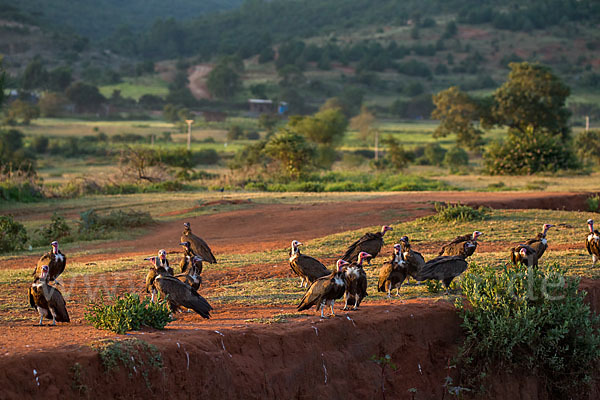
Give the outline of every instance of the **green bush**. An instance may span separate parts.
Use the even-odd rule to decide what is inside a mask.
[[[445,155],[447,151],[441,147],[438,143],[428,143],[425,147],[423,156],[427,162],[428,165],[434,165],[441,166],[444,161]]]
[[[469,157],[466,151],[459,147],[452,147],[445,155],[444,160],[444,164],[449,168],[452,173],[454,173],[467,166],[469,162]]]
[[[41,187],[33,182],[26,182],[12,181],[8,181],[0,182],[0,201],[30,202],[38,201],[44,198],[44,194],[42,192]]]
[[[70,228],[63,217],[54,212],[51,218],[50,224],[43,226],[35,230],[37,237],[34,243],[35,246],[43,246],[48,244],[55,240],[61,240],[68,237],[71,232]]]
[[[92,233],[103,232],[107,230],[126,230],[138,227],[146,226],[155,222],[148,212],[128,211],[116,210],[118,211],[112,211],[108,214],[102,215],[98,214],[95,209],[90,209],[80,213],[79,230],[80,233]]]
[[[21,223],[14,221],[11,216],[0,216],[0,253],[4,253],[14,251],[23,250],[28,239],[27,233],[25,228]]]
[[[588,208],[589,211],[594,212],[599,212],[600,210],[600,197],[599,195],[595,195],[587,198],[586,201]]]
[[[487,218],[487,210],[483,207],[479,207],[477,210],[469,206],[458,203],[453,205],[451,204],[445,205],[442,203],[435,203],[434,207],[437,213],[434,218],[441,222],[462,222],[483,220]]]
[[[131,330],[138,330],[143,326],[151,327],[157,329],[162,329],[172,320],[170,316],[171,312],[166,300],[160,300],[156,303],[152,303],[148,297],[141,301],[139,295],[127,293],[119,296],[112,296],[112,304],[105,303],[104,294],[100,293],[99,299],[89,304],[85,313],[85,319],[97,329],[109,330],[121,334]]]
[[[461,286],[465,299],[457,299],[456,305],[466,337],[458,357],[465,386],[484,385],[486,376],[495,371],[532,374],[544,379],[550,398],[577,398],[588,388],[595,365],[600,355],[600,336],[596,333],[600,319],[590,311],[589,305],[584,302],[585,292],[578,290],[579,279],[565,276],[566,268],[553,265],[546,270],[529,268],[522,265],[506,267],[500,272],[472,263],[469,270],[463,277]]]

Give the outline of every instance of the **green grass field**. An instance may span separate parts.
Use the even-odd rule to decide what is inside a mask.
[[[108,98],[111,96],[114,90],[119,90],[122,97],[135,99],[137,101],[142,95],[146,94],[163,97],[168,94],[168,83],[162,79],[157,75],[145,75],[147,76],[135,77],[125,77],[123,82],[117,84],[107,85],[99,87],[100,93],[104,96]]]

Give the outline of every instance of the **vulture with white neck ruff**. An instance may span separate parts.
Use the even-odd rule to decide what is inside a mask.
[[[600,232],[596,229],[595,231],[593,225],[594,221],[591,219],[587,220],[588,227],[590,232],[586,238],[586,248],[588,252],[592,257],[592,266],[595,266],[596,262],[600,259]]]
[[[521,244],[511,249],[511,259],[512,263],[516,265],[520,263],[526,266],[537,267],[538,265],[538,259],[536,251],[531,247],[525,244]]]
[[[450,242],[444,245],[441,249],[438,255],[441,256],[461,256],[466,259],[466,258],[471,256],[475,251],[478,244],[476,239],[484,233],[475,230],[472,234],[458,236]]]
[[[362,252],[357,255],[357,261],[352,263],[346,267],[345,274],[346,289],[344,297],[345,299],[345,305],[343,310],[347,310],[349,306],[353,306],[352,310],[356,310],[362,301],[367,295],[367,276],[362,265],[364,260],[372,256],[368,253]]]
[[[216,259],[207,243],[204,240],[192,233],[190,223],[185,221],[184,226],[184,230],[180,239],[180,242],[189,242],[191,249],[205,261],[209,263],[217,263]]]
[[[59,284],[61,283],[55,280],[62,274],[66,266],[66,257],[59,249],[59,245],[57,241],[54,241],[51,243],[52,249],[50,252],[44,254],[38,261],[37,265],[32,274],[32,276],[39,277],[43,266],[48,266],[49,272],[48,270],[47,281],[53,281]]]
[[[327,275],[320,278],[314,281],[304,295],[296,310],[301,311],[309,309],[316,304],[317,311],[321,310],[321,318],[326,318],[324,315],[324,309],[326,305],[330,305],[331,309],[331,316],[335,316],[334,307],[335,300],[342,298],[345,290],[344,267],[349,262],[339,259],[336,264],[336,270]]]
[[[71,322],[66,307],[65,301],[61,293],[55,287],[48,285],[49,275],[49,266],[43,264],[39,277],[36,278],[29,290],[29,300],[31,307],[39,311],[40,319],[39,325],[42,326],[44,317],[53,320],[52,325],[56,325],[56,322]]]
[[[301,278],[300,287],[308,287],[309,282],[312,283],[316,280],[322,277],[330,274],[330,272],[321,262],[314,258],[300,253],[299,247],[303,244],[295,240],[293,240],[291,244],[289,263],[293,272]]]
[[[344,260],[350,263],[356,261],[358,256],[361,252],[365,252],[369,254],[367,261],[370,266],[371,259],[376,257],[381,250],[384,244],[383,237],[387,231],[392,231],[394,228],[387,226],[382,226],[381,232],[371,233],[367,233],[350,245],[342,258]]]
[[[532,248],[533,248],[537,255],[538,261],[539,261],[548,247],[546,236],[549,229],[556,225],[550,224],[544,224],[543,227],[542,232],[537,234],[536,238],[529,239],[524,243]]]
[[[158,275],[173,275],[173,269],[169,265],[166,252],[164,249],[160,249],[157,257],[149,257],[144,259],[151,262],[153,266],[149,271],[146,277],[146,281],[145,288],[147,293],[151,293],[151,301],[154,302],[154,298],[157,293],[153,286],[153,282]]]
[[[396,296],[399,296],[399,289],[407,276],[407,264],[403,256],[401,244],[394,244],[394,252],[391,260],[384,263],[380,270],[379,276],[378,289],[379,292],[387,292],[388,298],[391,298],[391,292],[393,288],[396,288]]]

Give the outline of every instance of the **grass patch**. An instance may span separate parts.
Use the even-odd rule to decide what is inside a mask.
[[[442,203],[435,203],[434,207],[437,213],[434,218],[440,222],[463,222],[478,221],[486,219],[488,211],[483,206],[476,209],[466,205],[461,205],[460,203],[452,205],[452,204],[445,205]]]
[[[269,318],[254,318],[245,320],[245,322],[248,322],[264,324],[285,323],[290,321],[288,320],[291,319],[310,316],[310,314],[302,313],[284,313],[280,314],[276,314]]]

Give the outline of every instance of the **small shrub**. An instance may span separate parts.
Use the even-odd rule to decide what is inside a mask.
[[[466,151],[459,147],[454,147],[447,151],[444,157],[444,164],[450,169],[451,173],[457,172],[461,169],[468,166],[469,161],[469,157]]]
[[[566,268],[555,265],[545,270],[529,268],[522,265],[506,267],[499,273],[492,269],[471,263],[470,268],[463,277],[461,286],[465,299],[457,299],[455,305],[462,320],[466,338],[459,352],[458,360],[462,370],[464,385],[481,387],[485,382],[485,377],[493,371],[508,370],[515,374],[524,372],[542,377],[547,385],[549,398],[578,398],[589,388],[591,374],[600,355],[600,338],[597,329],[600,319],[591,312],[589,305],[584,302],[585,292],[578,290],[579,278],[565,277]]]
[[[148,225],[153,223],[154,221],[148,212],[128,211],[123,211],[119,210],[110,212],[109,214],[103,215],[98,214],[95,209],[90,209],[80,213],[79,230],[80,233],[92,233],[103,232],[109,229],[125,230]]]
[[[54,212],[51,218],[50,224],[38,228],[35,232],[38,237],[34,243],[35,246],[43,245],[47,245],[51,242],[55,240],[61,240],[69,236],[71,232],[70,228],[63,217]]]
[[[0,216],[0,253],[23,250],[28,239],[27,233],[25,228],[21,223],[14,221],[11,216]]]
[[[589,197],[586,199],[587,207],[588,205],[588,210],[592,212],[599,212],[600,210],[600,195],[595,195],[593,196]]]
[[[141,301],[139,295],[127,293],[119,296],[112,296],[112,304],[105,303],[104,294],[100,293],[99,299],[89,304],[86,310],[85,319],[97,329],[109,330],[121,334],[133,330],[138,330],[143,326],[151,327],[157,329],[162,329],[172,320],[170,316],[171,312],[166,299],[153,304],[148,297]]]
[[[425,146],[423,157],[427,160],[429,165],[434,165],[441,166],[444,161],[445,155],[447,151],[441,147],[438,143],[430,143]]]
[[[454,205],[450,204],[446,205],[442,203],[435,203],[434,207],[437,213],[435,217],[439,222],[462,222],[483,220],[487,218],[487,211],[483,206],[476,209],[466,205],[462,205],[459,203]]]

